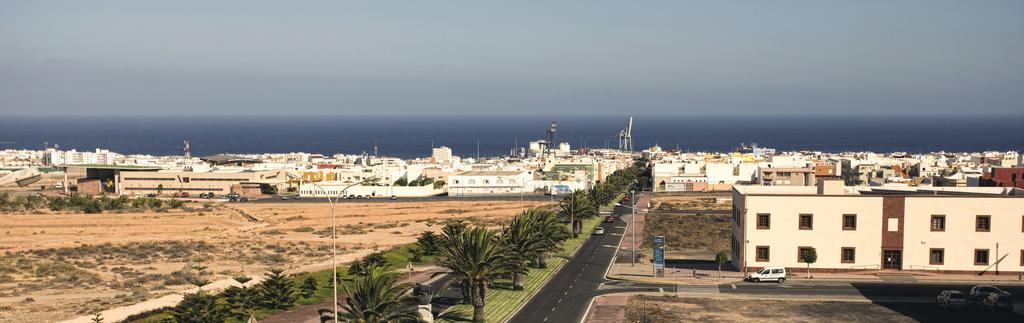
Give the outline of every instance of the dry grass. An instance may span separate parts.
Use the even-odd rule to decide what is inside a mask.
[[[646,297],[631,297],[626,309],[626,319],[630,322],[638,322],[645,317],[648,322],[825,322],[913,322],[916,321],[884,306],[868,303],[807,301],[751,300],[721,300],[704,298]]]
[[[58,213],[53,212],[0,214],[0,295],[0,322],[26,320],[53,321],[86,314],[96,310],[134,303],[144,298],[159,296],[186,287],[183,270],[192,261],[203,259],[211,280],[226,278],[237,273],[259,273],[270,267],[282,267],[293,270],[313,270],[325,268],[330,264],[330,209],[327,203],[215,204],[207,209],[88,214]],[[414,242],[419,232],[440,230],[441,222],[451,219],[463,219],[472,223],[496,226],[527,207],[547,205],[546,202],[439,200],[435,202],[343,203],[338,213],[339,250],[344,253],[354,253]],[[262,220],[254,223],[242,214],[248,214]]]

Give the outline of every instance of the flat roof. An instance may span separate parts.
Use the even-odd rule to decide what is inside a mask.
[[[77,167],[78,168],[98,169],[121,170],[128,170],[151,171],[161,170],[164,168],[157,166],[128,165],[120,165],[98,164],[75,164],[73,165],[64,165],[65,168]]]
[[[201,160],[211,162],[217,163],[236,162],[246,162],[261,163],[262,160],[240,156],[236,156],[224,154],[218,154],[204,157],[200,157]]]
[[[528,171],[491,171],[471,170],[473,171],[468,171],[455,175],[458,176],[509,176],[522,174]]]
[[[1006,187],[936,187],[886,186],[877,187],[867,186],[843,186],[843,194],[831,194],[827,196],[875,196],[888,195],[911,196],[991,196],[1024,197],[1024,189],[1018,189]],[[733,189],[741,195],[762,196],[782,195],[813,196],[822,196],[817,194],[817,186],[774,186],[752,185],[734,185]]]

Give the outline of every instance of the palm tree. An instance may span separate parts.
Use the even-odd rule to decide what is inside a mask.
[[[586,195],[583,191],[577,190],[564,197],[560,203],[560,215],[568,219],[572,225],[572,234],[574,238],[577,237],[582,229],[582,223],[581,219],[596,216],[597,212],[593,205]]]
[[[467,297],[474,308],[473,317],[474,322],[483,322],[487,284],[497,276],[508,273],[512,268],[512,263],[498,239],[495,233],[482,227],[473,227],[463,231],[456,236],[446,237],[448,241],[439,261],[440,265],[449,269],[460,278],[464,288],[468,290]]]
[[[513,289],[519,290],[523,289],[523,284],[525,276],[528,271],[527,264],[539,250],[539,245],[541,241],[540,236],[543,232],[538,231],[535,223],[539,218],[534,214],[540,210],[532,208],[516,216],[503,229],[501,237],[501,241],[511,260]]]
[[[345,312],[338,317],[348,322],[357,322],[361,323],[422,321],[416,308],[406,305],[412,300],[411,296],[406,296],[405,292],[412,286],[408,284],[397,284],[399,274],[379,266],[368,269],[366,276],[359,276],[343,286],[343,291],[347,295],[345,304],[338,304]]]
[[[531,209],[526,212],[532,212],[537,219],[532,223],[535,231],[540,232],[537,236],[539,240],[536,246],[535,260],[534,263],[538,268],[546,268],[546,256],[551,253],[561,250],[563,244],[570,236],[569,230],[558,218],[551,210]]]

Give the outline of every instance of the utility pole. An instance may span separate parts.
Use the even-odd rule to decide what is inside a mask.
[[[636,208],[635,210],[636,203],[636,199],[635,190],[631,190],[631,201],[632,205],[631,210],[632,215],[631,219],[631,223],[633,227],[631,231],[631,267],[635,267],[636,257],[636,251],[635,238],[637,228],[635,219],[636,213]]]

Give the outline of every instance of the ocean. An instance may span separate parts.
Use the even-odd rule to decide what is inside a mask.
[[[573,147],[616,148],[618,131],[626,126],[627,117],[595,116],[547,117],[543,116],[343,116],[103,117],[54,117],[0,116],[0,149],[42,149],[46,143],[65,149],[90,150],[102,148],[125,154],[181,155],[183,139],[191,139],[193,156],[223,153],[311,152],[327,154],[372,152],[376,145],[379,155],[406,158],[430,156],[432,146],[449,146],[456,155],[468,157],[480,156],[506,155],[516,143],[523,147],[531,140],[543,139],[552,120],[558,121],[557,141],[569,142]],[[1024,115],[991,116],[657,116],[635,115],[633,139],[635,148],[644,149],[656,144],[666,149],[728,152],[741,143],[753,143],[782,150],[907,152],[1009,150],[1020,150],[1024,145]]]

